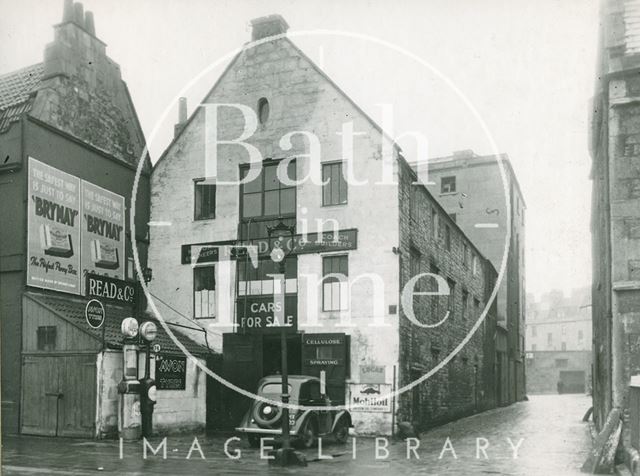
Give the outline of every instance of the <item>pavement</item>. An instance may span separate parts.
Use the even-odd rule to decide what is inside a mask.
[[[304,451],[309,463],[306,468],[280,468],[271,466],[261,457],[259,449],[250,449],[244,440],[229,440],[230,436],[201,436],[186,435],[166,437],[166,459],[160,446],[163,438],[151,438],[145,459],[143,442],[120,444],[116,441],[19,436],[2,438],[2,475],[93,475],[103,473],[123,475],[206,475],[294,474],[377,475],[580,475],[579,467],[587,457],[591,442],[588,424],[580,420],[591,404],[590,397],[582,395],[529,396],[530,400],[465,418],[422,434],[419,440],[404,441],[400,440],[353,437],[344,445],[323,442],[320,460],[318,449]],[[150,448],[159,450],[155,456]]]

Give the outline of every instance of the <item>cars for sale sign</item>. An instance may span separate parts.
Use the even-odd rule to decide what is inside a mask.
[[[28,220],[27,285],[78,294],[81,292],[80,257],[81,252],[80,237],[80,179],[29,157],[28,196]]]

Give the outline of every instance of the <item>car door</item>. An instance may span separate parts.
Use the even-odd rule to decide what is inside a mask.
[[[331,431],[332,423],[332,413],[329,409],[328,398],[320,393],[320,381],[311,381],[306,383],[310,405],[318,407],[327,407],[326,410],[315,411],[318,417],[318,432],[320,435],[329,433]]]

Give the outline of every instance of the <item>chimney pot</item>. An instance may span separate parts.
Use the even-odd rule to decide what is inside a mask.
[[[284,18],[279,13],[267,16],[258,18],[251,20],[252,30],[252,41],[254,41],[273,36],[284,34],[286,34],[289,26]]]
[[[74,9],[73,0],[65,0],[64,2],[63,15],[63,23],[69,22],[73,21],[74,15]]]
[[[184,97],[179,98],[178,113],[178,122],[174,126],[174,138],[176,138],[181,132],[185,126],[187,121],[187,99]]]
[[[85,14],[85,20],[84,24],[85,26],[85,30],[92,35],[95,36],[95,28],[94,17],[93,12],[89,11],[88,10]]]
[[[178,117],[179,124],[181,124],[187,121],[187,99],[186,97],[182,97],[180,98],[179,99],[179,119]]]
[[[84,28],[84,12],[82,3],[75,3],[73,4],[74,10],[74,22],[78,25]]]

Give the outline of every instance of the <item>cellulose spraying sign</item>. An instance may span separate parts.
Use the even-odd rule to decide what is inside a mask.
[[[81,261],[83,276],[92,273],[124,280],[125,261],[124,257],[125,249],[125,233],[124,229],[125,205],[123,197],[86,181],[82,181],[81,185],[82,195],[82,237],[82,248]],[[82,283],[84,289],[85,282],[83,278]]]
[[[33,159],[29,158],[28,200],[28,259],[27,284],[33,286],[71,293],[80,294],[80,179]]]
[[[28,262],[27,285],[84,295],[85,274],[92,273],[124,279],[125,230],[124,225],[125,206],[123,197],[61,171],[30,157],[29,161],[28,232]]]

